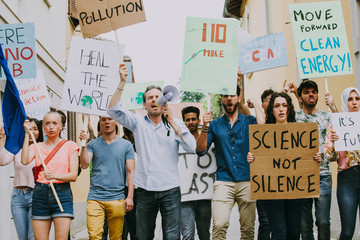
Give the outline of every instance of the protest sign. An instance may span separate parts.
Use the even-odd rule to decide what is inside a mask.
[[[35,27],[34,23],[21,23],[17,24],[0,24],[0,43],[4,50],[4,55],[8,62],[8,65],[10,72],[14,79],[36,78],[36,68],[35,31]],[[0,80],[6,80],[6,77],[2,68],[1,68],[0,76]]]
[[[124,105],[129,110],[136,110],[143,109],[143,94],[147,87],[151,85],[153,85],[158,86],[162,88],[164,84],[162,81],[153,81],[155,82],[150,82],[132,83],[128,83],[126,84],[121,98]]]
[[[122,58],[119,53],[118,46],[112,42],[89,39],[83,39],[80,37],[73,37],[70,50],[67,70],[66,74],[61,107],[64,110],[88,114],[103,116],[108,116],[106,112],[111,98],[120,81],[119,72],[119,65]]]
[[[289,7],[291,22],[294,37],[298,68],[300,78],[307,78],[324,77],[340,75],[352,74],[353,72],[350,58],[350,54],[341,5],[341,1],[331,1],[327,2],[318,2],[298,4],[291,4]]]
[[[215,181],[216,172],[217,166],[216,167],[215,148],[211,147],[206,155],[201,157],[194,153],[188,153],[180,149],[178,164],[178,168],[180,177],[181,187],[181,202],[190,201],[204,199],[212,199],[213,195],[213,185]]]
[[[222,94],[227,94],[236,95],[236,88],[239,48],[236,38],[236,29],[240,23],[236,20],[232,19],[214,19],[196,18],[188,17],[186,27],[181,82],[180,90],[183,91]]]
[[[123,27],[141,22],[146,21],[144,9],[142,0],[106,0],[102,1],[96,0],[92,1],[86,0],[76,0],[76,5],[77,11],[79,15],[79,21],[82,33],[84,38],[94,37],[102,33],[105,33]]]
[[[334,146],[336,151],[347,151],[360,150],[360,112],[343,112],[341,113],[333,113],[331,116],[331,120],[334,130],[337,134],[339,136],[339,140],[334,142],[335,146]]]
[[[240,46],[239,65],[241,69],[243,74],[262,70],[284,66],[288,65],[288,59],[286,45],[285,34],[283,32],[262,36]]]
[[[34,118],[40,120],[42,120],[44,116],[49,110],[51,105],[51,101],[47,89],[46,84],[42,70],[38,68],[37,73],[37,78],[25,79],[16,79],[15,82],[19,92],[20,98],[23,103],[27,117]]]
[[[256,159],[250,165],[251,199],[290,199],[319,197],[320,192],[319,179],[320,164],[312,159],[318,151],[318,127],[316,123],[290,123],[286,124],[270,124],[250,125],[249,134],[250,148],[250,152],[254,154]]]

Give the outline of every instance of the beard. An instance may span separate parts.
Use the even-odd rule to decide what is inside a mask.
[[[226,104],[222,104],[224,109],[227,114],[231,114],[230,115],[235,113],[235,112],[238,108],[239,102],[237,102],[233,105],[233,109],[231,110],[228,109]]]
[[[312,108],[316,107],[317,103],[317,101],[313,102],[315,103],[303,102],[303,105],[308,108]]]

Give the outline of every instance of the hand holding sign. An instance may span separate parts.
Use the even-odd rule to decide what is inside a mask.
[[[126,66],[126,64],[122,63],[119,66],[120,81],[119,86],[119,87],[123,87],[126,82],[128,74],[128,70]]]
[[[203,129],[208,130],[209,125],[211,121],[211,113],[209,112],[205,113],[204,112],[203,119]]]

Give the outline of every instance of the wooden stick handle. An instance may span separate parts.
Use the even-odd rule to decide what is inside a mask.
[[[46,172],[47,170],[47,168],[42,157],[40,152],[35,138],[32,131],[30,131],[30,134],[32,138],[34,144],[37,152],[39,156],[43,167]],[[61,212],[63,212],[64,211],[62,206],[55,189],[51,180],[49,180],[50,185],[53,193],[57,202]]]
[[[118,37],[117,32],[116,30],[112,31],[114,32],[115,37],[119,52],[121,59],[121,63],[123,63],[123,54],[120,47],[120,42]]]
[[[207,105],[207,112],[211,112],[211,97],[209,92],[206,97]],[[207,127],[209,127],[209,123],[207,123]]]
[[[89,116],[88,114],[85,114],[84,119],[84,123],[82,129],[83,130],[86,132],[87,128],[88,128]],[[83,139],[81,142],[81,146],[85,147],[86,145],[86,139]]]
[[[325,92],[328,93],[329,93],[328,85],[328,81],[327,78],[324,78],[325,86]]]

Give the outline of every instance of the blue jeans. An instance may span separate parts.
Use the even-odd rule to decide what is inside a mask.
[[[320,177],[320,198],[313,198],[305,199],[303,208],[302,217],[302,240],[314,240],[313,229],[313,217],[312,208],[314,202],[315,204],[315,211],[316,225],[318,229],[318,240],[330,240],[330,211],[331,203],[332,181],[332,175],[325,175]]]
[[[195,240],[195,224],[196,222],[196,227],[200,240],[210,240],[210,235],[211,211],[211,200],[198,200],[194,201],[181,202],[181,231],[183,240]]]
[[[340,212],[341,226],[341,230],[340,239],[352,239],[354,233],[356,221],[356,217],[359,205],[360,199],[360,166],[356,166],[349,169],[338,172],[337,194],[338,204]]]
[[[269,220],[271,231],[271,240],[295,240],[300,239],[301,227],[301,216],[303,204],[303,199],[292,199],[290,200],[266,200],[262,201]]]
[[[31,214],[32,198],[32,189],[18,189],[14,188],[12,192],[11,201],[11,210],[15,226],[19,240],[34,240],[34,236],[32,226]]]
[[[136,234],[138,240],[152,240],[154,237],[154,233],[156,221],[156,217],[159,210],[162,218],[162,222],[163,240],[180,240],[180,227],[181,223],[180,218],[181,196],[180,187],[176,187],[165,191],[148,191],[138,187],[137,194],[136,227],[137,225]]]
[[[263,200],[257,200],[256,205],[258,216],[259,225],[258,234],[258,240],[269,240],[271,239],[270,236],[271,231],[269,222],[267,214],[263,205]]]

